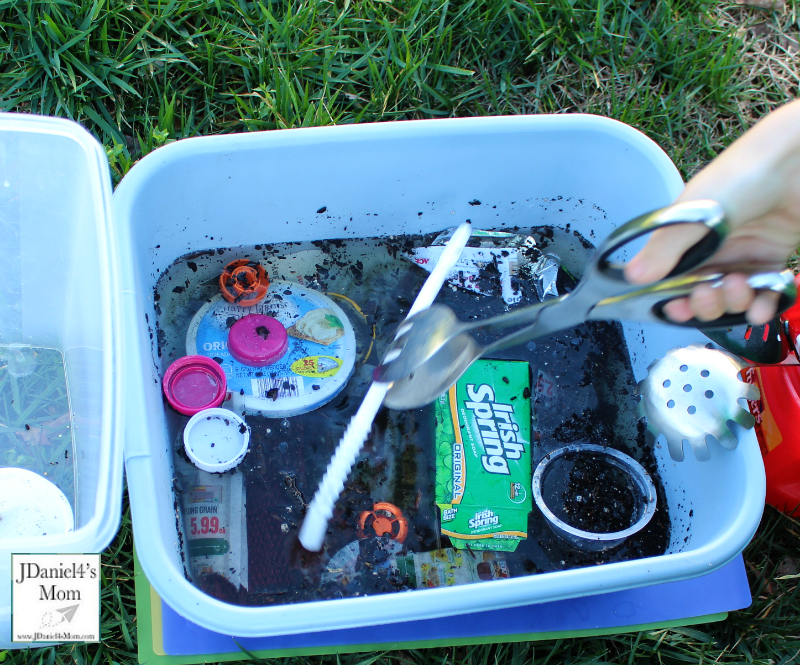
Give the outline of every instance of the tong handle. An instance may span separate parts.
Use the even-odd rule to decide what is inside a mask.
[[[744,313],[738,314],[724,314],[720,318],[710,321],[702,321],[696,318],[680,323],[675,322],[668,318],[664,311],[666,304],[674,300],[689,296],[694,288],[701,284],[708,284],[715,288],[721,287],[724,273],[712,273],[703,275],[695,274],[672,278],[646,286],[636,291],[603,300],[594,307],[588,318],[595,320],[633,320],[666,323],[672,325],[708,330],[727,328],[747,323]],[[750,276],[748,282],[757,293],[771,292],[779,294],[778,312],[783,311],[792,305],[798,292],[790,269],[779,272],[761,273]]]
[[[792,271],[788,269],[780,272],[761,273],[750,276],[747,282],[757,294],[771,292],[779,294],[776,314],[782,313],[794,304],[797,294],[797,289]],[[696,284],[693,284],[683,296],[676,296],[655,303],[652,308],[654,315],[664,322],[685,327],[692,327],[702,330],[709,330],[724,329],[748,323],[745,313],[732,314],[727,312],[720,317],[711,321],[701,321],[695,317],[685,322],[677,323],[669,319],[664,312],[664,306],[669,302],[679,297],[687,297]],[[722,284],[722,275],[714,275],[707,279],[703,278],[699,283],[709,283],[714,287]]]
[[[631,285],[625,281],[621,266],[613,264],[608,260],[610,256],[635,240],[659,229],[680,224],[701,224],[708,229],[708,233],[699,241],[687,250],[676,265],[665,279],[687,274],[701,265],[717,251],[727,236],[728,226],[724,212],[720,204],[710,200],[699,200],[674,204],[642,215],[618,227],[599,247],[593,267],[595,271],[631,290]]]

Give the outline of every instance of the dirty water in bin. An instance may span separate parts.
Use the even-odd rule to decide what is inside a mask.
[[[42,476],[57,486],[67,499],[74,510],[75,498],[75,463],[66,376],[62,353],[56,349],[14,344],[0,346],[0,468],[21,468]]]
[[[271,280],[290,280],[328,295],[346,313],[356,333],[357,367],[343,390],[324,406],[294,417],[274,418],[248,413],[246,419],[251,429],[250,452],[234,473],[246,508],[228,517],[229,524],[242,517],[241,560],[199,575],[183,551],[187,574],[202,589],[223,601],[246,605],[265,605],[361,595],[545,572],[664,554],[671,538],[665,496],[652,451],[636,412],[635,384],[621,325],[596,321],[493,354],[492,358],[529,362],[531,384],[517,398],[531,400],[532,468],[548,452],[572,442],[583,441],[610,446],[635,457],[652,476],[658,495],[657,513],[645,529],[610,551],[592,553],[574,550],[553,533],[535,505],[528,516],[527,538],[520,541],[515,551],[498,553],[455,548],[441,531],[435,498],[434,407],[408,411],[381,410],[337,504],[321,553],[309,553],[299,545],[298,532],[303,516],[342,434],[368,388],[372,373],[428,274],[407,258],[411,249],[430,246],[437,234],[358,240],[335,240],[215,249],[178,258],[163,274],[154,292],[157,320],[150,323],[154,350],[164,368],[186,353],[186,332],[195,313],[219,293],[219,275],[229,261],[243,257],[263,263]],[[571,289],[594,247],[568,228],[534,227],[513,232],[536,239],[538,250],[558,255],[571,270],[558,270],[559,294]],[[509,310],[501,295],[500,271],[491,263],[479,274],[482,289],[496,294],[488,296],[445,285],[438,299],[466,319],[486,318]],[[408,525],[403,543],[359,529],[360,517],[367,526],[386,516],[375,507],[382,501],[398,508]],[[186,513],[188,484],[177,474],[175,508],[179,531],[190,537],[192,519]],[[171,440],[175,442],[176,469],[187,468],[180,437],[188,418],[167,409]],[[520,273],[513,284],[522,298],[517,307],[538,302],[534,281]],[[447,563],[448,580],[436,577]]]

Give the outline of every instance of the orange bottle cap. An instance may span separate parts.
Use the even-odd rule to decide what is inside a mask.
[[[246,307],[257,304],[266,296],[269,285],[269,279],[264,268],[260,263],[245,259],[240,259],[231,262],[227,265],[220,276],[220,287],[224,298],[229,302]]]

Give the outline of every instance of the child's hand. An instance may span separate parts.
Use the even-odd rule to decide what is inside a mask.
[[[761,272],[784,269],[788,257],[800,243],[800,99],[775,111],[739,139],[689,182],[676,202],[703,199],[715,200],[721,204],[732,228],[728,238],[709,263],[717,267],[747,266]],[[754,325],[765,324],[775,315],[777,294],[762,294],[757,297],[747,283],[747,275],[733,272],[725,278],[722,289],[713,289],[707,285],[698,286],[690,297],[669,303],[665,309],[668,316],[679,323],[695,316],[701,320],[714,320],[726,312],[735,313],[747,312],[747,319]],[[625,278],[632,283],[646,284],[665,277],[687,249],[697,242],[706,232],[703,228],[681,225],[655,232],[647,244],[625,267]]]

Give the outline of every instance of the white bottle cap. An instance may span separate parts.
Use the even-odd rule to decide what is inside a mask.
[[[186,425],[183,434],[185,451],[190,459],[199,469],[211,473],[221,473],[234,468],[243,460],[248,450],[250,430],[243,419],[232,411],[221,408],[210,408],[195,414]]]

